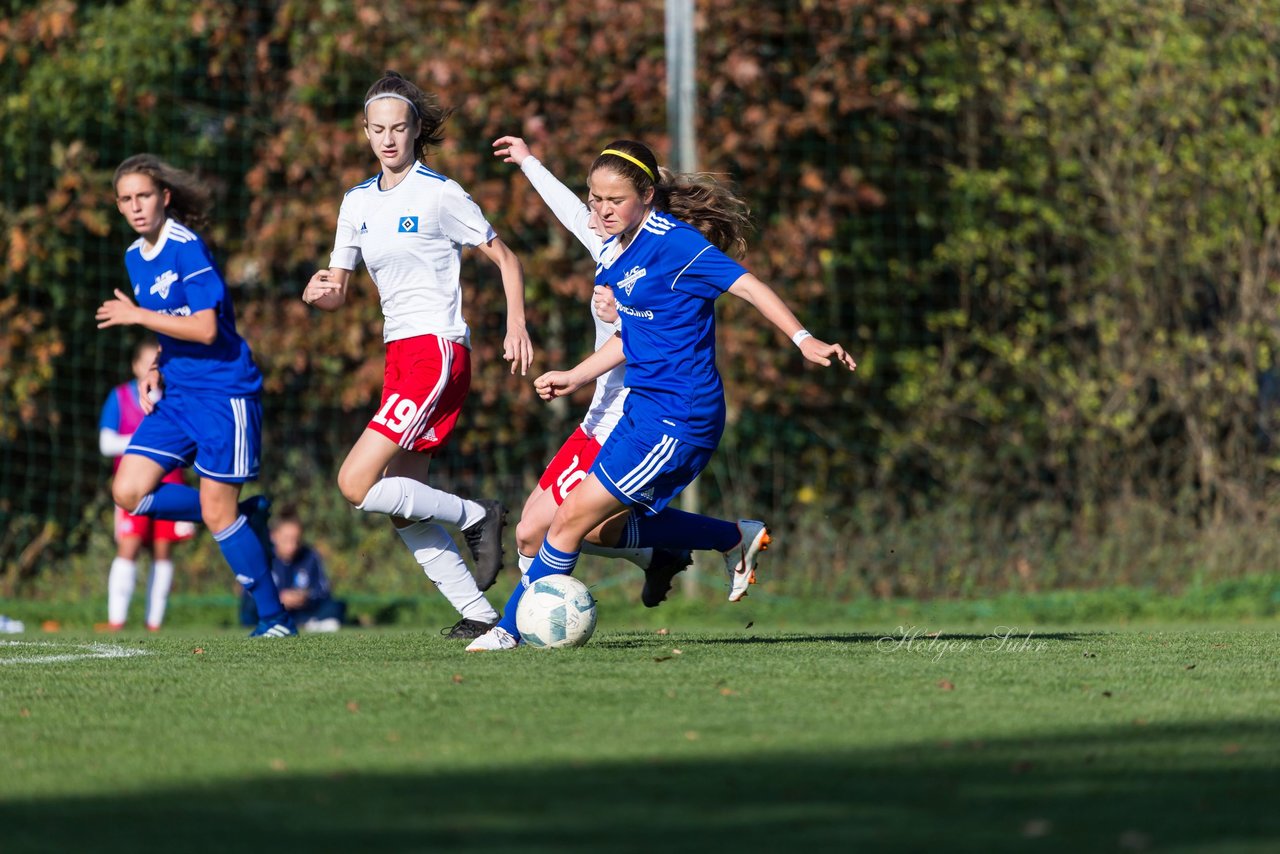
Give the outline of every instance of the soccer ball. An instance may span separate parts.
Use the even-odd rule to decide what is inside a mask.
[[[597,618],[596,603],[587,587],[580,581],[568,575],[549,575],[532,582],[525,591],[517,607],[516,616],[517,628],[525,644],[540,648],[575,647],[584,645],[593,634]]]

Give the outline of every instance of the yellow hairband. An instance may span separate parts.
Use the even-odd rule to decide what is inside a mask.
[[[602,151],[600,156],[607,155],[614,155],[630,161],[644,171],[650,178],[652,182],[656,184],[657,180],[652,170],[641,161],[635,157],[622,151],[610,148]]]

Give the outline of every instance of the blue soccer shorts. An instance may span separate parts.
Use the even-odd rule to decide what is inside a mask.
[[[262,410],[259,396],[233,397],[199,394],[167,393],[152,412],[142,420],[125,453],[142,455],[155,461],[168,470],[189,465],[203,478],[230,483],[241,483],[258,479],[260,463]]]
[[[605,488],[626,505],[654,514],[659,512],[702,472],[712,457],[714,449],[699,447],[684,442],[665,432],[661,423],[646,425],[639,424],[628,415],[616,427],[597,456],[591,471]]]

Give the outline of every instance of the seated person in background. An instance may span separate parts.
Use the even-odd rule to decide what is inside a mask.
[[[346,603],[332,597],[321,559],[314,549],[303,542],[302,522],[294,507],[285,507],[278,512],[271,527],[271,537],[275,552],[271,569],[283,605],[302,631],[336,632],[345,618]],[[241,600],[240,615],[241,625],[255,626],[258,620],[255,603],[252,597],[244,593]]]

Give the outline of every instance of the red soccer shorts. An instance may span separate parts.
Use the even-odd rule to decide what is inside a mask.
[[[602,446],[579,427],[560,448],[539,479],[539,486],[543,489],[551,492],[557,505],[562,504],[566,497],[586,476]]]
[[[115,509],[115,538],[117,542],[127,537],[138,537],[148,546],[157,541],[177,542],[189,539],[195,534],[195,525],[190,522],[178,522],[156,519],[146,516],[137,516],[129,514],[117,505]]]
[[[470,387],[470,352],[466,347],[433,335],[423,335],[391,342],[387,345],[383,390],[380,408],[367,426],[408,450],[430,452],[442,445],[453,430]]]

